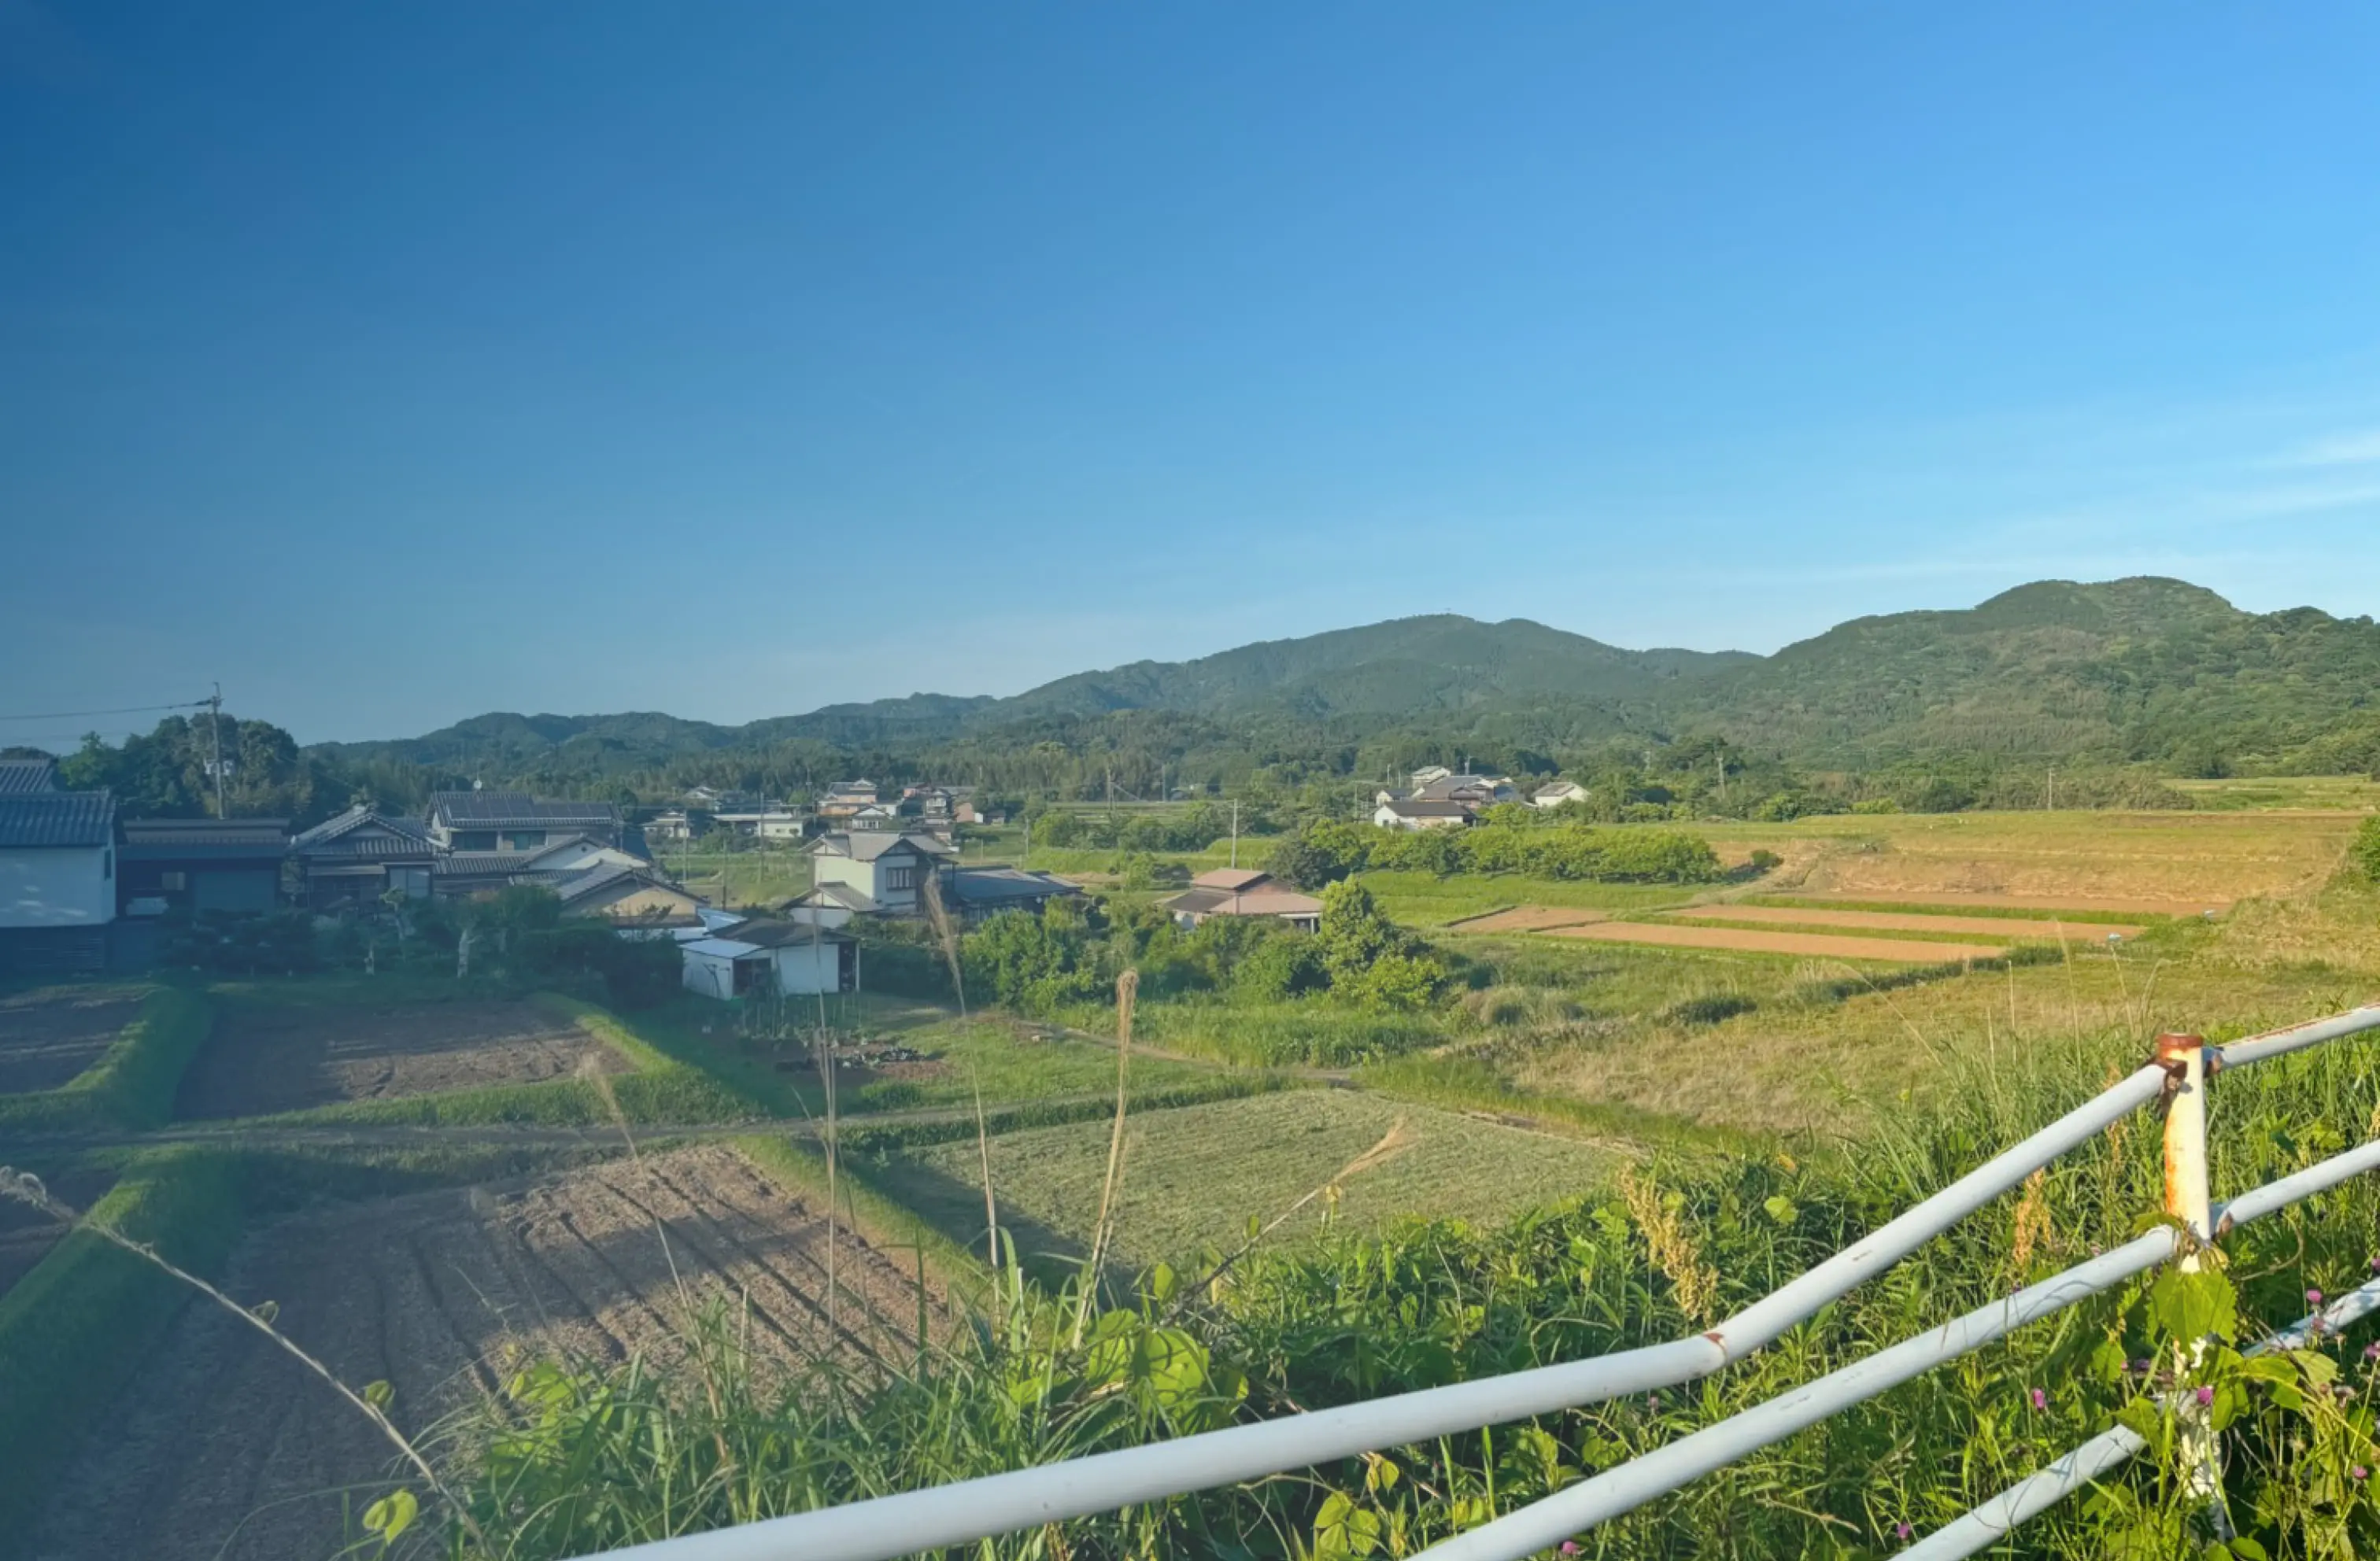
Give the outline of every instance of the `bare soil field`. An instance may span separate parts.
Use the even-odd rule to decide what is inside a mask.
[[[67,1227],[31,1208],[13,1201],[0,1200],[0,1295],[4,1293],[37,1264],[66,1235]],[[51,1193],[73,1208],[88,1208],[104,1195],[116,1179],[114,1170],[80,1171],[47,1180]]]
[[[1960,933],[1999,938],[2012,938],[2102,939],[2111,934],[2130,938],[2145,929],[2137,926],[1916,913],[1906,914],[1809,908],[1714,903],[1682,908],[1665,914],[1685,920],[1831,927],[1884,932],[1898,931]]]
[[[1445,930],[1475,933],[1536,932],[1559,927],[1589,925],[1608,920],[1609,913],[1588,908],[1523,905],[1449,923]]]
[[[591,1056],[607,1072],[627,1071],[627,1061],[568,1021],[527,1001],[416,1003],[380,1008],[224,1006],[207,1046],[183,1079],[176,1111],[180,1119],[238,1117],[299,1109],[339,1101],[406,1096],[495,1084],[536,1083],[573,1074]]]
[[[256,1233],[236,1256],[225,1289],[243,1303],[279,1302],[277,1325],[353,1386],[386,1379],[395,1387],[395,1420],[410,1434],[477,1401],[506,1375],[506,1355],[517,1350],[617,1361],[635,1351],[670,1360],[687,1308],[720,1295],[749,1304],[749,1348],[781,1370],[817,1354],[912,1350],[917,1313],[916,1271],[840,1232],[836,1243],[838,1317],[831,1329],[825,1312],[825,1228],[806,1200],[781,1190],[729,1148],[706,1145],[636,1163],[622,1160],[508,1189],[448,1190],[298,1215]],[[267,1340],[212,1305],[190,1305],[178,1319],[148,1373],[113,1410],[36,1521],[24,1555],[43,1561],[107,1557],[128,1561],[272,1561],[330,1555],[341,1543],[343,1494],[357,1514],[381,1493],[392,1449],[348,1406]],[[939,1295],[930,1315],[950,1319]]]
[[[103,994],[66,991],[34,992],[0,1002],[0,1094],[30,1093],[61,1087],[98,1060],[119,1033],[137,1014],[140,998],[117,991]]]
[[[1985,945],[1732,928],[1611,922],[1594,926],[1550,929],[1550,937],[1669,947],[1927,964],[1964,959],[1997,958],[2008,952],[2006,945]]]

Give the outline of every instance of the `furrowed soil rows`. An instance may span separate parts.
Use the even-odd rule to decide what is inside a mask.
[[[1665,914],[1670,917],[1692,921],[1838,927],[1858,930],[1957,933],[2000,938],[2014,937],[2056,940],[2059,938],[2102,940],[2111,934],[2128,938],[2139,936],[2145,928],[2135,926],[1914,913],[1904,914],[1773,906],[1755,906],[1715,903],[1683,908]]]
[[[1552,929],[1550,937],[1670,947],[1928,964],[1965,959],[1997,958],[2008,952],[2006,945],[1984,945],[1713,927],[1608,922],[1602,925]]]
[[[397,1423],[414,1434],[494,1388],[522,1352],[615,1361],[640,1351],[669,1370],[686,1310],[717,1296],[748,1307],[747,1346],[776,1379],[823,1352],[906,1358],[914,1349],[918,1304],[916,1269],[865,1246],[845,1228],[836,1235],[836,1315],[831,1327],[826,1310],[826,1228],[807,1199],[783,1192],[731,1149],[709,1145],[501,1189],[450,1190],[304,1213],[257,1232],[236,1255],[225,1289],[243,1303],[279,1302],[277,1326],[352,1385],[390,1381]],[[261,1336],[209,1303],[185,1309],[144,1378],[115,1406],[52,1495],[23,1554],[47,1561],[104,1556],[131,1561],[272,1561],[332,1555],[341,1544],[343,1495],[357,1514],[381,1493],[393,1449],[322,1383]],[[952,1322],[945,1297],[929,1294],[929,1326]]]
[[[1609,912],[1584,908],[1568,908],[1535,905],[1520,905],[1504,910],[1448,924],[1447,930],[1466,933],[1492,933],[1544,931],[1559,927],[1588,925],[1609,920]]]
[[[0,1001],[0,1094],[28,1093],[60,1088],[98,1060],[123,1028],[139,1013],[139,996],[43,991]]]
[[[176,1106],[177,1118],[197,1119],[262,1115],[348,1100],[407,1096],[492,1084],[536,1083],[574,1074],[590,1056],[608,1072],[626,1071],[627,1062],[584,1031],[528,1001],[420,1003],[382,1007],[224,1007],[208,1045],[184,1078]]]

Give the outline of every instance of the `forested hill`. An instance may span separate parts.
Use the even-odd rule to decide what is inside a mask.
[[[2248,758],[2303,769],[2368,769],[2380,763],[2380,627],[2305,609],[2263,615],[2241,612],[2213,592],[2174,579],[2139,578],[2089,585],[2050,581],[2016,588],[1971,610],[1860,618],[1771,655],[1627,650],[1522,619],[1489,623],[1452,615],[1421,617],[1245,647],[1183,663],[1145,662],[1070,676],[1008,698],[915,696],[724,727],[652,713],[583,717],[486,715],[416,739],[317,749],[349,763],[380,760],[544,775],[628,773],[707,756],[787,748],[902,753],[957,746],[983,750],[1126,728],[1142,743],[1164,731],[1271,747],[1363,743],[1378,754],[1458,748],[1488,758],[1508,749],[1556,756],[1592,745],[1711,737],[1815,768],[1862,768],[1933,756],[2145,762],[2189,773]]]

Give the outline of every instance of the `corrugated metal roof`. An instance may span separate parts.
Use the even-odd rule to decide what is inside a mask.
[[[1048,875],[1010,867],[957,870],[950,876],[949,888],[953,898],[963,903],[978,904],[1041,899],[1078,893],[1077,887]]]
[[[617,809],[603,803],[538,800],[517,792],[441,792],[431,797],[431,816],[443,817],[448,823],[488,826],[582,823],[617,826]]]
[[[114,841],[115,805],[109,792],[23,792],[0,797],[0,848],[65,848],[103,846]]]
[[[48,758],[0,758],[0,794],[53,792],[57,789],[55,761]]]

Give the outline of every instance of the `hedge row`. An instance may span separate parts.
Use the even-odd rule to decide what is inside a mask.
[[[0,1131],[90,1131],[114,1128],[150,1129],[170,1120],[182,1075],[206,1040],[212,1026],[213,1010],[203,994],[169,986],[153,991],[143,1000],[139,1013],[96,1063],[65,1085],[54,1090],[0,1096]]]

